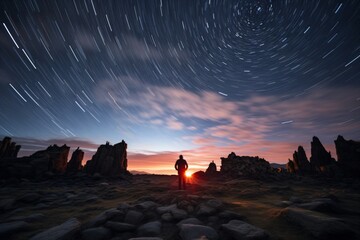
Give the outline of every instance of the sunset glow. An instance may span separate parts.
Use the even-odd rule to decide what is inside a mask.
[[[187,178],[191,178],[192,176],[192,172],[187,171],[185,174]]]

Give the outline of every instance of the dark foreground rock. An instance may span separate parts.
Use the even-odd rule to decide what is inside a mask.
[[[73,239],[78,232],[79,232],[81,224],[76,218],[72,218],[60,225],[56,226],[38,234],[31,238],[31,240],[58,240],[69,239]]]
[[[289,207],[282,210],[281,215],[283,217],[292,223],[301,226],[305,231],[319,239],[342,239],[354,237],[355,235],[354,231],[340,219],[332,217],[316,212],[304,209],[293,207]]]
[[[252,240],[264,240],[269,238],[269,236],[266,231],[262,229],[247,223],[243,221],[237,220],[233,220],[226,224],[223,224],[222,227],[226,233],[230,236],[235,239]]]

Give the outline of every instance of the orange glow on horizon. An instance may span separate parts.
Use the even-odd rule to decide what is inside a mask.
[[[187,178],[191,178],[192,176],[192,172],[190,172],[186,171],[185,175]]]

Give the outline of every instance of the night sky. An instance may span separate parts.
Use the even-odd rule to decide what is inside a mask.
[[[99,145],[108,141],[115,144],[123,139],[128,143],[129,168],[151,172],[171,172],[176,156],[182,153],[194,170],[205,168],[211,159],[220,164],[219,158],[233,151],[240,155],[260,156],[271,162],[286,163],[298,145],[303,145],[309,157],[311,136],[317,135],[336,158],[333,141],[339,133],[347,139],[360,139],[360,4],[359,0],[347,1],[284,1],[217,1],[213,0],[203,1],[148,1],[66,0],[62,1],[36,0],[18,1],[0,1],[0,136],[10,136],[23,146],[20,155],[26,155],[54,143],[66,143],[74,148],[79,146],[86,149],[88,160]]]

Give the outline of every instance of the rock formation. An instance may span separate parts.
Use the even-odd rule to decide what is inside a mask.
[[[295,167],[294,162],[290,159],[288,159],[288,163],[286,165],[287,172],[291,173],[295,173]]]
[[[64,173],[67,163],[68,154],[70,148],[65,145],[59,148],[56,144],[52,146],[50,146],[45,150],[39,151],[35,153],[28,157],[24,157],[18,158],[15,157],[11,158],[3,158],[0,162],[0,176],[4,178],[8,177],[29,178],[38,178],[43,176],[47,173]]]
[[[83,151],[79,149],[79,146],[73,153],[71,158],[67,165],[66,172],[69,173],[74,173],[78,172],[82,170],[82,161],[84,156],[84,152]]]
[[[228,155],[228,158],[221,158],[221,171],[220,169],[221,174],[231,177],[239,177],[243,176],[248,177],[262,177],[273,172],[269,162],[263,159],[258,157],[242,156],[238,156],[233,152]]]
[[[122,174],[127,172],[127,145],[123,139],[122,142],[115,144],[114,146],[109,144],[108,142],[104,145],[102,145],[98,148],[96,153],[93,155],[92,159],[87,162],[85,166],[85,170],[88,174],[92,175],[98,173],[104,176],[118,176]]]
[[[4,137],[2,141],[0,141],[0,162],[1,160],[1,159],[12,158],[16,158],[19,151],[21,147],[20,145],[16,145],[16,143],[15,142],[11,142],[11,138],[9,137]]]
[[[50,145],[46,150],[39,151],[30,156],[32,158],[41,158],[44,156],[48,156],[49,160],[48,166],[48,170],[53,172],[56,173],[64,173],[66,169],[68,156],[69,155],[70,147],[66,146],[66,144],[60,147],[55,144],[54,145]]]
[[[324,172],[324,170],[327,166],[336,164],[335,163],[335,159],[331,157],[331,153],[326,151],[324,147],[320,141],[315,135],[312,142],[311,143],[311,155],[310,162],[313,168],[318,172]]]
[[[339,166],[348,174],[354,175],[355,176],[359,174],[360,170],[360,142],[355,141],[351,140],[346,140],[341,136],[339,135],[335,141],[336,150],[338,161]]]
[[[299,146],[297,151],[294,152],[293,156],[293,160],[288,159],[290,160],[289,161],[287,165],[288,172],[293,173],[305,174],[313,172],[312,171],[312,167],[309,162],[304,149],[302,146]]]
[[[205,174],[209,175],[213,175],[217,174],[217,167],[215,163],[214,162],[213,160],[209,165],[205,173]]]

